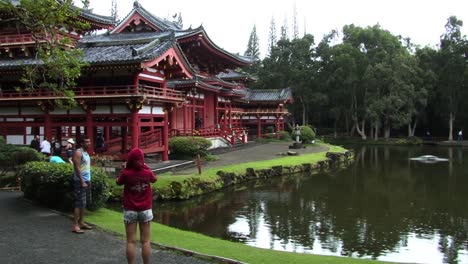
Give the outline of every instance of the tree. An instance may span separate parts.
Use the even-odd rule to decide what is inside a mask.
[[[281,26],[280,31],[280,40],[288,40],[289,38],[288,28],[287,21],[287,17],[285,17],[283,26]]]
[[[297,17],[297,13],[296,2],[294,2],[293,13],[293,39],[297,39],[299,36],[299,31]]]
[[[115,22],[119,21],[118,13],[117,0],[112,0],[111,9],[111,18],[112,16]]]
[[[254,25],[250,35],[246,51],[245,51],[244,55],[250,57],[256,62],[258,62],[260,59],[259,44],[259,39],[256,30],[256,25]]]
[[[268,55],[271,56],[273,47],[275,47],[277,43],[277,34],[275,20],[273,16],[272,17],[270,23],[269,33],[268,42]]]
[[[445,26],[446,31],[441,37],[440,41],[439,62],[439,69],[438,73],[439,77],[438,90],[438,94],[443,102],[442,106],[444,110],[448,115],[448,119],[449,131],[448,140],[453,140],[453,127],[456,116],[463,98],[466,93],[465,89],[467,84],[465,79],[467,72],[467,41],[466,36],[461,36],[461,27],[463,26],[463,22],[454,16],[449,17]]]
[[[32,90],[39,88],[43,88],[51,90],[56,95],[65,95],[70,99],[69,102],[72,103],[73,92],[71,89],[75,84],[75,80],[81,75],[81,67],[85,65],[81,51],[73,48],[73,43],[68,36],[62,32],[81,32],[90,26],[77,19],[79,9],[73,6],[73,0],[67,0],[58,1],[54,0],[21,0],[17,6],[8,1],[2,0],[0,3],[0,10],[4,13],[8,13],[10,17],[17,19],[21,26],[31,33],[35,42],[35,46],[37,51],[35,55],[36,64],[32,66],[25,66],[21,80],[24,85],[23,89]],[[87,0],[82,2],[86,4]]]

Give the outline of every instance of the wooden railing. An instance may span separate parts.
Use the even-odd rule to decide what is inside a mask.
[[[94,86],[78,87],[73,89],[76,98],[85,97],[94,97],[119,96],[126,97],[124,96],[144,95],[148,98],[158,98],[179,101],[184,101],[184,95],[182,92],[171,89],[141,85],[137,87],[132,85],[128,85],[126,86]],[[22,90],[18,91],[14,90],[0,90],[0,98],[21,98],[21,99],[42,97],[53,98],[63,98],[63,96],[54,94],[50,89],[43,88],[30,91]]]
[[[13,35],[4,35],[0,36],[0,45],[15,44],[24,43],[28,43],[35,42],[34,38],[33,38],[32,34],[15,34]]]

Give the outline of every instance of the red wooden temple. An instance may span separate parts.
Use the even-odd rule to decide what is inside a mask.
[[[55,100],[61,99],[46,88],[38,88],[31,92],[15,89],[22,86],[20,78],[25,65],[41,63],[34,58],[35,44],[30,33],[19,27],[17,21],[12,20],[8,23],[0,23],[0,133],[8,143],[27,145],[36,134],[49,139],[56,137],[64,142],[69,138],[85,134],[90,137],[93,147],[98,137],[103,138],[106,145],[105,154],[125,154],[133,147],[140,147],[147,153],[158,153],[163,161],[168,159],[168,137],[194,135],[210,138],[215,146],[226,146],[245,143],[249,140],[262,137],[267,130],[284,131],[284,117],[289,114],[285,106],[293,101],[290,89],[274,90],[253,90],[246,87],[253,78],[233,70],[250,65],[249,58],[226,52],[211,41],[202,26],[194,29],[183,29],[176,23],[154,16],[135,1],[133,10],[119,23],[115,24],[112,18],[94,14],[90,10],[80,9],[80,18],[91,25],[89,31],[107,29],[107,33],[96,35],[70,34],[76,41],[75,48],[83,50],[85,66],[74,90],[78,107],[68,110],[56,106]]]

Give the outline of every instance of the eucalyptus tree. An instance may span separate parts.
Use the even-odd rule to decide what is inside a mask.
[[[463,22],[454,16],[449,17],[445,26],[445,33],[441,36],[440,43],[438,73],[439,78],[437,94],[442,102],[441,109],[448,119],[448,123],[449,131],[448,140],[453,140],[453,136],[454,122],[463,99],[466,95],[466,90],[467,84],[466,80],[467,74],[467,44],[467,38],[461,34],[461,27],[463,26]]]
[[[275,20],[273,16],[272,17],[270,23],[268,41],[268,52],[267,56],[270,56],[272,52],[273,47],[275,47],[277,43],[277,33]]]

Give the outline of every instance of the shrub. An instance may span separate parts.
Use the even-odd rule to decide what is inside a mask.
[[[279,132],[280,136],[280,140],[288,140],[292,137],[291,136],[287,131],[281,131]]]
[[[423,143],[422,139],[421,139],[417,137],[413,136],[405,139],[400,139],[396,140],[395,144],[400,145],[421,145]]]
[[[206,156],[208,148],[211,147],[211,141],[208,140],[202,137],[174,137],[169,140],[169,147],[171,154],[180,157],[195,157],[198,153],[202,156]]]
[[[267,139],[276,139],[276,134],[274,133],[268,133],[266,134],[265,134],[264,138]]]
[[[309,143],[313,140],[315,139],[315,132],[308,126],[300,126],[300,140],[305,143]],[[294,129],[293,132],[291,134],[291,138],[294,140],[296,140],[296,134]]]
[[[44,155],[31,148],[27,147],[22,147],[9,144],[4,144],[3,140],[0,144],[0,175],[5,175],[9,171],[17,171],[18,167],[30,161],[36,161],[45,160]]]
[[[71,165],[67,163],[30,162],[29,162],[22,167],[19,174],[22,179],[21,183],[23,192],[25,197],[38,202],[49,207],[62,210],[69,210],[73,208],[73,194],[72,181],[73,169]],[[97,209],[103,206],[110,195],[108,182],[106,180],[107,176],[105,172],[100,169],[92,167],[91,172],[92,176],[91,181],[91,187],[92,201],[87,207],[92,210]]]

